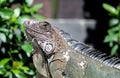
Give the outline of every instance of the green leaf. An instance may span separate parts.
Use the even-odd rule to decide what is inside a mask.
[[[6,51],[6,48],[5,47],[1,47],[1,51],[4,55]]]
[[[43,16],[35,14],[32,14],[33,17],[39,20],[44,20],[47,19]]]
[[[23,66],[23,62],[19,61],[13,61],[12,66],[13,69],[20,69],[21,66]]]
[[[10,21],[13,23],[16,22],[16,18],[19,17],[20,13],[20,8],[15,8],[14,11],[14,13]]]
[[[0,68],[3,67],[4,67],[4,65],[8,63],[10,60],[10,58],[5,58],[1,60],[0,63]]]
[[[0,0],[0,5],[5,4],[7,0]]]
[[[120,5],[117,6],[117,10],[120,14]]]
[[[3,75],[8,71],[3,67],[0,67],[0,74]]]
[[[23,25],[20,25],[21,32],[22,31],[25,35],[25,30]]]
[[[21,32],[21,30],[17,28],[17,30],[15,27],[14,32],[15,35],[19,41],[22,39]]]
[[[104,40],[104,42],[108,42],[117,41],[118,39],[118,34],[115,34],[111,35],[107,35]]]
[[[4,9],[0,8],[0,16],[5,19],[10,19],[10,18],[13,14],[14,12],[12,10],[8,9]]]
[[[10,72],[9,77],[9,78],[13,78],[13,76],[12,72]]]
[[[0,33],[0,39],[2,42],[6,42],[6,37],[4,33]]]
[[[11,34],[13,33],[9,34],[8,38],[9,36],[9,39],[11,39],[13,38],[13,34]]]
[[[33,49],[31,45],[28,43],[26,43],[22,45],[22,49],[25,51],[27,56],[30,57],[31,53],[32,53],[32,49]]]
[[[108,34],[111,35],[117,34],[116,33],[118,30],[119,32],[119,27],[117,25],[116,27],[112,27],[112,28],[108,30]]]
[[[19,74],[21,71],[18,69],[13,69],[12,67],[11,71],[15,74]]]
[[[20,15],[16,22],[17,23],[23,25],[24,21],[28,20],[30,17],[27,15],[22,15],[21,17]]]
[[[8,71],[9,72],[6,72],[4,76],[7,77],[12,78],[12,73]]]
[[[32,70],[28,71],[24,71],[25,73],[30,75],[34,75],[36,73]]]
[[[111,47],[113,47],[113,42],[110,42],[109,45]]]
[[[26,66],[21,66],[20,69],[26,71],[30,69]]]
[[[20,10],[21,12],[20,8],[15,8],[14,11],[14,16],[17,17],[20,15]]]
[[[8,62],[5,66],[6,69],[12,69],[11,68],[11,64]],[[9,70],[7,70],[5,70],[7,71]],[[11,58],[10,57],[10,59],[11,59]]]
[[[20,51],[16,50],[12,50],[11,53],[18,53]]]
[[[116,9],[117,8],[115,8],[112,6],[106,3],[104,3],[103,6],[104,9],[112,14],[117,15],[118,13]]]
[[[0,28],[0,31],[5,32],[9,32],[9,30],[5,28]]]
[[[20,41],[22,40],[22,36],[18,34],[16,34],[17,39]]]
[[[23,9],[25,13],[29,13],[29,7],[28,9],[27,5],[23,4]]]
[[[114,26],[118,24],[119,22],[119,20],[114,18],[115,19],[110,19],[109,24],[109,26]]]
[[[18,55],[20,59],[23,59],[22,54],[20,52]]]
[[[43,4],[35,4],[32,8],[31,7],[29,11],[31,12],[35,12],[39,10],[41,7],[42,9]]]
[[[33,0],[25,0],[25,1],[27,4],[27,6],[31,6],[33,2]]]
[[[27,78],[25,74],[21,71],[20,73],[16,74],[15,74],[17,78]]]
[[[30,52],[31,54],[32,50],[32,46],[28,43],[26,43],[21,46],[24,51],[26,52]]]
[[[117,44],[112,48],[111,53],[111,55],[114,55],[117,51],[119,47]]]
[[[106,35],[104,40],[105,44],[106,42],[110,42],[111,40],[111,36],[110,38],[108,34],[107,37]]]

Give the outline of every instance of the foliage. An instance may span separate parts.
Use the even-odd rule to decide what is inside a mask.
[[[42,4],[36,4],[32,6],[33,0],[0,0],[0,25],[1,23],[0,30],[0,78],[28,78],[32,77],[33,78],[35,74],[34,68],[31,57],[32,47],[29,42],[27,42],[24,35],[25,33],[23,25],[23,23],[25,20],[30,18],[31,16],[38,19],[44,19],[44,17],[36,14],[36,13],[42,6]]]
[[[108,34],[105,38],[104,41],[105,43],[109,43],[109,45],[112,49],[111,50],[111,55],[113,55],[117,52],[120,47],[120,6],[119,4],[116,8],[108,4],[104,3],[103,6],[106,11],[108,11],[110,16],[112,17],[109,22],[109,26],[110,28],[108,30]]]

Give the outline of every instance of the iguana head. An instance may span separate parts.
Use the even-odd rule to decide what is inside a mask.
[[[62,40],[63,40],[60,34],[58,29],[54,27],[51,26],[50,23],[49,23],[45,21],[30,20],[28,20],[24,22],[25,29],[27,34],[28,39],[30,39],[30,41],[34,42],[35,39],[39,45],[43,50],[46,54],[50,54],[55,52],[59,50],[65,46]]]

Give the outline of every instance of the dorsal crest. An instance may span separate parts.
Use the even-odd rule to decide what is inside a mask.
[[[72,39],[70,35],[62,30],[60,31],[64,38],[67,42],[69,46],[73,48],[75,51],[80,53],[86,56],[88,56],[93,59],[101,62],[102,63],[103,63],[111,67],[116,67],[114,68],[120,69],[120,59],[119,58],[108,55],[107,54],[102,52],[98,50],[93,48],[93,47],[87,45],[74,39]]]

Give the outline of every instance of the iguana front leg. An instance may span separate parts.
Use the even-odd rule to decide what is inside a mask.
[[[44,64],[46,64],[44,60],[43,60],[41,55],[40,54],[40,53],[35,50],[34,50],[32,58],[33,58],[33,62],[37,70],[37,75],[40,75],[36,77],[39,78],[48,78],[47,72],[46,69],[46,65]]]
[[[58,53],[54,54],[54,57],[50,62],[49,66],[52,77],[53,78],[65,78],[65,69],[67,62],[65,58],[66,57],[62,57],[64,56],[62,52],[60,53]]]
[[[48,65],[46,58],[45,58],[41,48],[40,48],[38,43],[36,39],[34,37],[32,40],[32,44],[34,45],[33,57],[32,55],[33,59],[33,62],[38,72],[37,76],[39,76],[36,78],[51,78],[49,70]],[[36,45],[36,46],[35,47],[35,45]]]

